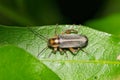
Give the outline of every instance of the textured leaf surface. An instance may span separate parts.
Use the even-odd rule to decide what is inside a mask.
[[[48,57],[51,52],[51,49],[46,50],[43,54],[40,55],[38,59],[44,63],[46,65],[59,76],[63,80],[96,80],[111,80],[115,79],[116,80],[118,79],[119,80],[120,72],[120,61],[119,63],[120,57],[119,59],[120,51],[120,40],[112,35],[107,33],[106,33],[91,29],[91,28],[81,26],[65,25],[61,25],[56,28],[57,25],[53,26],[49,26],[37,27],[32,27],[32,29],[40,34],[49,38],[54,36],[55,34],[55,27],[56,29],[57,34],[61,34],[64,31],[70,28],[72,28],[76,30],[78,30],[79,34],[82,34],[87,36],[89,40],[89,43],[87,47],[83,49],[89,54],[87,54],[81,51],[75,56],[73,55],[68,51],[67,50],[68,58],[64,55],[60,55],[58,51],[57,54],[52,54],[51,57]],[[37,55],[43,48],[47,46],[47,42],[41,38],[40,38],[27,29],[29,28],[9,27],[1,26],[0,30],[0,34],[4,34],[2,35],[0,35],[1,41],[0,39],[0,44],[12,44],[17,45],[22,48],[31,53],[32,55],[37,56]]]

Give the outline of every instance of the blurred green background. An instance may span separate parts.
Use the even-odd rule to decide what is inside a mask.
[[[31,26],[29,25],[36,26],[48,25],[65,24],[81,24],[87,26],[103,31],[113,34],[117,35],[115,36],[120,36],[120,0],[71,0],[73,1],[67,0],[0,0],[0,23],[1,25],[18,26]]]

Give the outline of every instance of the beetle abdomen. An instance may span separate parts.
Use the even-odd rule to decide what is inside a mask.
[[[71,48],[69,47],[78,48],[78,47],[82,48],[86,46],[87,46],[88,40],[86,36],[77,34],[62,34],[64,35],[59,35],[59,43],[60,41],[59,47],[62,48]]]

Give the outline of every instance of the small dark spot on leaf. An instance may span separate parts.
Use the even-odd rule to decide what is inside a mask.
[[[96,76],[93,78],[97,80],[98,78],[98,76]]]

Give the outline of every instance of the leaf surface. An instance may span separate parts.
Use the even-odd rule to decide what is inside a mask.
[[[0,80],[50,80],[48,79],[55,80],[60,80],[60,78],[53,72],[42,63],[30,54],[27,53],[27,52],[20,48],[13,46],[8,45],[4,46],[1,46],[0,49]]]
[[[60,34],[66,30],[72,28],[76,30],[78,30],[78,34],[82,34],[87,36],[89,41],[87,47],[86,47],[82,49],[88,53],[87,55],[85,52],[80,51],[76,56],[72,55],[69,51],[67,51],[68,59],[64,53],[64,55],[60,55],[60,52],[55,53],[57,54],[52,54],[51,57],[48,57],[52,50],[53,49],[48,49],[41,54],[38,58],[41,62],[42,62],[59,76],[63,80],[106,80],[111,80],[115,79],[115,80],[119,79],[120,73],[119,68],[120,70],[120,61],[119,63],[120,57],[119,59],[120,51],[120,40],[113,35],[103,32],[98,31],[84,26],[78,25],[60,25],[57,27],[56,28],[57,25],[50,26],[36,27],[31,27],[33,31],[37,32],[41,35],[48,38],[56,36],[55,35],[55,29],[58,35],[59,34]],[[22,48],[27,51],[29,51],[32,55],[36,57],[41,50],[47,46],[47,42],[43,38],[39,37],[34,34],[27,28],[11,27],[1,26],[0,30],[0,34],[4,34],[2,35],[0,35],[1,41],[0,39],[0,44],[13,44],[18,46]]]

